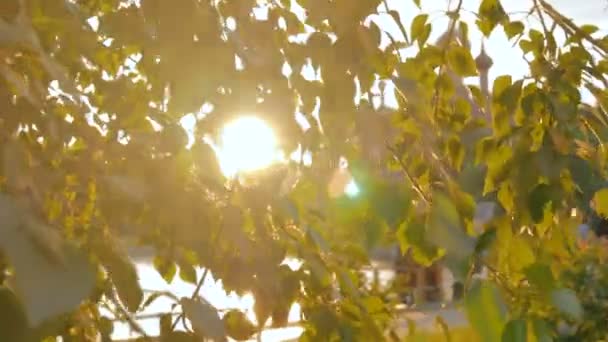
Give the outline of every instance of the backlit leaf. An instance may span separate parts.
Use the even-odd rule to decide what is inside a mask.
[[[216,309],[209,303],[202,299],[181,298],[180,302],[186,316],[190,322],[195,333],[201,338],[207,338],[216,341],[226,341],[226,332],[224,323],[220,318]]]
[[[475,243],[473,238],[467,235],[461,223],[460,215],[456,207],[450,198],[438,192],[434,194],[432,212],[431,211],[427,235],[427,239],[438,247],[445,249],[448,254],[452,257],[460,259],[467,259],[473,252],[475,247]]]
[[[465,299],[465,308],[468,319],[473,328],[478,332],[483,341],[500,341],[505,321],[505,307],[497,288],[492,284],[486,281],[477,281],[467,293]]]
[[[122,302],[130,312],[135,312],[139,307],[143,299],[143,292],[140,286],[138,277],[135,266],[124,251],[118,249],[118,245],[115,241],[112,245],[104,244],[97,248],[97,252],[102,264],[108,273],[116,289],[118,296]]]
[[[411,37],[412,41],[421,40],[421,38],[424,38],[426,29],[426,23],[428,18],[428,14],[419,14],[413,19],[410,30]]]
[[[593,197],[594,207],[596,212],[602,216],[608,218],[608,188],[604,188],[596,192]]]
[[[504,29],[505,33],[510,40],[514,37],[522,34],[524,30],[524,24],[520,21],[512,21],[504,25]]]
[[[193,265],[189,265],[185,263],[180,263],[179,268],[179,277],[184,281],[191,284],[196,284],[197,282],[197,277],[196,270]]]
[[[499,0],[482,0],[479,7],[478,12],[479,18],[478,23],[478,27],[486,37],[489,36],[496,26],[508,17],[503,7]]]
[[[477,75],[477,68],[474,60],[469,49],[461,46],[451,46],[447,53],[447,59],[450,67],[457,75],[465,77]]]
[[[527,278],[530,283],[538,288],[542,291],[550,291],[555,285],[555,280],[552,272],[550,268],[545,264],[535,263],[524,270]]]
[[[0,195],[0,220],[3,224],[0,228],[0,248],[8,257],[15,271],[15,291],[25,308],[29,323],[35,325],[55,316],[68,313],[75,309],[92,293],[95,282],[95,270],[89,262],[87,255],[73,245],[62,240],[52,228],[27,215],[5,195]]]
[[[255,325],[251,322],[243,312],[236,310],[230,310],[224,315],[222,319],[226,328],[227,335],[231,338],[238,341],[244,341],[250,339],[254,335],[257,330]]]
[[[153,262],[154,267],[165,281],[170,284],[173,280],[177,272],[177,268],[175,263],[161,256],[155,256]]]

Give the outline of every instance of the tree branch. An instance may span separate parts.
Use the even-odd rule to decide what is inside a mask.
[[[580,36],[592,44],[594,50],[600,54],[602,58],[606,58],[608,53],[608,49],[605,47],[588,33],[581,30],[579,26],[577,25],[571,20],[564,16],[552,6],[545,0],[536,0],[542,7],[543,11],[549,15],[554,22],[556,22],[565,30]]]
[[[139,324],[131,315],[122,305],[116,296],[115,291],[112,291],[111,293],[110,299],[113,305],[118,311],[118,313],[114,312],[115,315],[119,314],[120,316],[124,318],[129,325],[131,329],[135,330],[141,337],[144,341],[152,342],[152,340],[145,331]],[[113,311],[115,310],[110,310]]]
[[[430,205],[430,200],[424,192],[420,186],[411,175],[395,149],[388,145],[387,148],[391,153],[395,161],[399,163],[404,174],[414,189],[427,205]]]

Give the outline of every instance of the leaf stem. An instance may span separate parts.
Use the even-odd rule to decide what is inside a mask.
[[[398,155],[396,151],[391,146],[387,146],[388,150],[390,151],[393,156],[393,157],[400,165],[403,172],[408,180],[411,184],[414,189],[423,200],[428,206],[430,204],[430,200],[426,195],[420,186],[411,175],[408,171],[406,167],[406,166]]]
[[[206,279],[208,272],[209,269],[207,268],[206,267],[201,278],[197,284],[197,285],[194,291],[191,296],[191,299],[195,299],[198,295]]]
[[[143,328],[139,324],[131,315],[122,305],[119,300],[118,300],[114,291],[113,290],[110,299],[113,305],[118,311],[117,314],[113,309],[114,315],[118,314],[124,318],[132,329],[136,331],[145,341],[152,342],[152,339],[148,336]]]
[[[564,31],[568,31],[568,33],[572,34],[576,34],[589,42],[593,45],[593,49],[598,52],[604,59],[608,53],[608,49],[599,42],[588,33],[584,31],[577,25],[571,20],[565,17],[545,0],[535,0],[541,5],[544,12],[555,22],[557,22]]]
[[[201,289],[205,281],[208,274],[208,270],[207,266],[204,270],[203,274],[199,280],[194,291],[193,292],[190,299],[194,299],[198,296]],[[176,318],[172,325],[171,330],[175,329],[179,321],[184,319],[184,313],[182,312]]]

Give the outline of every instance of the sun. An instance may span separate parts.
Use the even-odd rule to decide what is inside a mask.
[[[280,152],[277,146],[277,141],[273,129],[264,121],[254,116],[245,116],[236,119],[226,124],[222,130],[217,151],[220,167],[224,175],[228,177],[233,177],[239,173],[255,171],[263,169],[278,161],[280,157]]]

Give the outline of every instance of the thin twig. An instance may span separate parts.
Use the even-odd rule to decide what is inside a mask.
[[[191,299],[195,300],[198,296],[203,285],[209,272],[209,268],[205,267],[203,274],[199,280],[194,291],[193,292],[191,296]],[[171,328],[172,332],[176,328],[178,323],[180,320],[183,322],[184,326],[186,325],[185,320],[185,314],[182,309],[182,313],[180,313],[173,323]],[[211,241],[216,241],[217,237],[218,237],[219,233],[211,237]]]
[[[197,284],[197,285],[194,291],[191,296],[191,299],[195,299],[198,295],[206,279],[208,272],[209,269],[207,268],[206,267],[201,278]]]
[[[206,279],[208,272],[208,268],[205,268],[203,274],[199,280],[196,287],[191,296],[191,299],[196,299],[194,298],[198,297],[200,291]],[[179,321],[184,319],[185,317],[184,313],[182,311],[176,318],[172,325],[171,330],[173,330],[176,328]]]
[[[397,153],[391,146],[387,146],[387,148],[391,153],[392,154],[394,159],[399,163],[403,172],[410,183],[414,189],[423,200],[428,206],[430,204],[430,200],[423,191],[420,186],[410,174],[408,171],[406,166],[401,159]]]
[[[584,31],[577,25],[571,20],[564,16],[552,6],[545,0],[537,0],[542,6],[543,11],[549,15],[553,21],[559,23],[560,27],[569,33],[577,35],[581,37],[591,43],[594,50],[600,54],[604,59],[608,53],[608,49],[599,42],[588,33]]]
[[[110,299],[113,305],[119,312],[117,313],[112,309],[116,316],[118,314],[124,318],[127,322],[129,324],[130,328],[134,330],[146,341],[152,342],[152,340],[145,331],[139,324],[131,315],[122,305],[116,296],[115,292],[113,290]]]
[[[404,40],[407,45],[411,45],[406,31],[404,25],[403,27],[403,23],[397,20],[397,18],[394,18],[391,13],[391,11],[388,5],[387,0],[383,0],[383,3],[385,7],[388,14],[391,15],[391,16],[396,23],[398,27],[404,38]]]
[[[545,22],[543,14],[541,10],[541,6],[539,4],[538,0],[534,0],[534,10],[536,11],[539,18],[539,20],[543,28],[545,35],[546,37],[550,33]]]
[[[442,59],[445,61],[448,49],[451,43],[459,14],[464,0],[459,0],[459,1],[455,10],[451,12],[452,13],[450,24],[447,33],[446,38],[445,45],[442,50]],[[435,92],[433,96],[434,120],[437,116],[439,108],[440,87],[435,87]],[[441,75],[445,70],[445,63],[442,63],[439,69],[438,75]],[[448,14],[450,12],[448,6]]]

